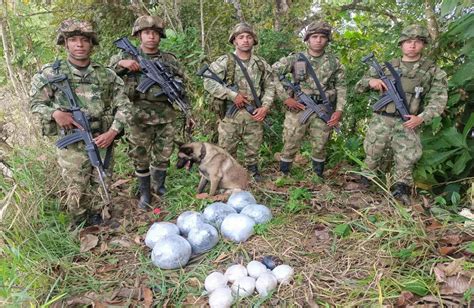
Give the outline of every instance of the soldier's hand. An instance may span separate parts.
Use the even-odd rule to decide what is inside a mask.
[[[134,60],[120,60],[118,63],[118,65],[129,70],[130,71],[140,71],[140,66],[138,62]]]
[[[55,110],[52,115],[52,117],[56,122],[62,129],[68,129],[79,128],[80,130],[84,130],[84,129],[80,124],[75,121],[72,115],[72,113],[59,110]]]
[[[238,93],[234,100],[234,104],[240,109],[244,107],[244,105],[248,103],[248,99],[247,96],[240,93]]]
[[[380,79],[372,79],[369,81],[369,85],[372,89],[380,91],[381,93],[385,91],[387,91],[387,87],[384,82]]]
[[[403,126],[407,128],[413,129],[417,127],[422,124],[424,120],[420,117],[415,115],[406,115],[405,117],[409,119],[409,120],[403,123]]]
[[[305,108],[306,107],[302,104],[296,101],[294,98],[290,97],[284,101],[284,103],[285,105],[292,110],[304,110]]]
[[[268,107],[263,107],[262,105],[262,107],[255,109],[255,110],[252,116],[253,119],[260,122],[264,120],[268,112]]]
[[[94,141],[99,148],[106,148],[110,146],[114,140],[118,133],[118,132],[112,129],[109,129],[108,131],[94,138]]]
[[[342,111],[336,110],[332,115],[330,119],[327,123],[329,127],[333,127],[338,126],[339,123],[342,116]]]

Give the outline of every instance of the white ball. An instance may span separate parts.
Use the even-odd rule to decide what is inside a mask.
[[[261,297],[266,297],[273,290],[277,287],[277,283],[278,283],[277,279],[273,274],[272,272],[268,272],[260,275],[256,281],[256,287],[257,291]]]
[[[246,277],[247,275],[247,271],[246,267],[240,264],[236,264],[229,267],[226,271],[224,275],[225,275],[229,282],[233,283],[233,282],[242,277]]]
[[[195,211],[185,211],[187,212],[183,212],[178,218],[177,221],[177,225],[180,231],[183,236],[187,236],[190,230],[199,226],[205,223],[204,218],[203,220],[202,214]]]
[[[240,278],[233,283],[231,288],[232,290],[233,295],[237,297],[247,297],[252,295],[255,289],[255,283],[256,285],[255,279],[251,277],[246,276]]]
[[[255,198],[253,196],[250,192],[246,191],[240,191],[232,193],[228,200],[227,204],[234,208],[238,213],[245,207],[250,204],[255,204],[256,202]]]
[[[188,241],[191,245],[193,254],[200,254],[205,252],[213,248],[217,244],[219,240],[219,236],[217,230],[212,226],[208,224],[202,224],[196,228],[192,228],[189,232],[187,238]]]
[[[267,267],[262,263],[258,261],[252,261],[250,262],[249,262],[246,268],[247,268],[248,275],[256,279],[262,274],[267,272]]]
[[[278,283],[287,284],[291,281],[292,277],[293,277],[294,271],[292,267],[288,265],[283,264],[276,267],[272,270],[272,272],[275,276],[278,282]]]
[[[244,207],[240,213],[248,216],[251,218],[258,224],[266,223],[272,219],[272,215],[271,210],[267,207],[263,205],[259,204],[251,204]]]
[[[158,240],[163,237],[174,234],[179,236],[179,229],[175,224],[168,222],[159,222],[153,224],[148,231],[145,238],[145,243],[149,248],[153,249],[153,248]]]
[[[244,242],[253,234],[254,230],[255,221],[249,217],[245,215],[239,214],[229,214],[223,221],[221,225],[221,232],[224,237],[233,241],[234,242],[239,243]]]
[[[203,216],[206,221],[210,224],[217,228],[220,228],[220,226],[225,217],[230,214],[237,213],[235,209],[228,205],[224,203],[220,202],[215,202],[206,207],[203,212]]]
[[[213,272],[207,276],[204,283],[206,291],[209,293],[213,292],[214,290],[219,288],[222,287],[226,287],[227,285],[228,280],[226,276],[225,276],[220,272]]]
[[[210,294],[209,299],[209,304],[211,308],[227,308],[231,307],[233,300],[232,292],[228,286],[224,286],[226,287],[221,287],[216,289]]]
[[[163,269],[174,269],[182,267],[186,265],[190,258],[192,249],[188,241],[184,238],[178,235],[169,235],[158,240],[154,247],[152,251],[152,260],[155,265]]]

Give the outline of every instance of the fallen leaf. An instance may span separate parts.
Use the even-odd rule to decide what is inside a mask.
[[[439,229],[443,226],[439,221],[433,218],[429,220],[428,221],[429,224],[426,226],[426,230],[429,231],[433,231]]]
[[[141,289],[139,288],[121,288],[117,290],[112,293],[110,300],[108,303],[116,298],[127,298],[141,300],[142,295],[141,293]]]
[[[465,261],[464,258],[459,258],[461,259],[456,259],[451,262],[444,267],[444,271],[446,275],[447,276],[451,276],[456,275],[462,271],[462,265],[464,262]]]
[[[96,308],[106,308],[109,306],[103,303],[98,301],[94,301],[93,303],[93,307]]]
[[[317,225],[314,232],[315,236],[318,240],[327,240],[331,238],[331,237],[329,233],[329,229],[326,227],[322,225]]]
[[[200,194],[196,194],[195,197],[197,199],[201,199],[199,200],[205,199],[209,197],[209,194],[207,193],[198,193]]]
[[[151,289],[143,286],[142,289],[143,299],[143,306],[147,308],[152,306],[153,302],[153,293]]]
[[[110,240],[109,244],[114,245],[120,246],[126,248],[131,247],[132,245],[132,243],[126,240],[120,239],[115,239],[111,241]]]
[[[97,269],[97,273],[102,274],[102,273],[106,273],[118,268],[118,264],[107,264]]]
[[[457,234],[450,234],[452,235],[447,235],[441,239],[440,238],[440,242],[445,243],[449,245],[450,245],[454,246],[459,244],[463,242],[461,236]]]
[[[102,242],[100,248],[100,252],[101,254],[105,252],[108,248],[108,244],[106,242]]]
[[[97,246],[99,239],[97,236],[91,234],[87,234],[80,238],[81,245],[80,248],[80,252],[84,252],[88,251]]]
[[[229,258],[229,255],[225,253],[223,253],[217,257],[213,262],[214,263],[219,263]]]
[[[142,244],[141,237],[142,236],[136,235],[134,238],[134,242],[139,245],[140,245]]]
[[[414,294],[408,291],[402,291],[400,295],[397,300],[396,305],[398,307],[404,307],[411,303],[411,302],[414,298],[415,297]]]
[[[441,283],[445,281],[446,276],[444,270],[437,266],[434,268],[434,272],[435,276],[437,282]]]
[[[414,204],[411,206],[414,211],[414,212],[422,214],[425,212],[425,208],[420,204]]]
[[[127,178],[129,179],[120,179],[118,180],[110,186],[110,189],[113,189],[119,186],[127,183],[131,181],[131,178]]]
[[[445,256],[453,254],[457,249],[457,247],[449,246],[444,246],[439,248],[438,247],[438,251],[440,255]]]
[[[100,231],[101,230],[100,227],[96,226],[90,226],[85,228],[80,231],[79,236],[80,238],[86,235],[87,234],[98,234]]]
[[[470,281],[470,279],[463,275],[459,275],[455,276],[447,277],[445,282],[441,289],[441,294],[449,295],[456,294],[462,294],[468,290],[471,286],[474,287],[474,282]]]

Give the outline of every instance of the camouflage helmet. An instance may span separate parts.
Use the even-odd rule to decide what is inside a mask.
[[[311,35],[318,33],[326,35],[330,42],[332,38],[331,34],[332,30],[332,27],[327,23],[323,21],[315,21],[317,22],[312,22],[308,27],[304,36],[304,41],[307,41]]]
[[[257,36],[252,27],[252,26],[246,23],[238,23],[233,29],[229,37],[228,43],[233,44],[233,42],[235,39],[235,37],[242,33],[250,33],[254,40],[254,45],[258,45],[258,41]]]
[[[402,31],[398,41],[399,46],[402,42],[403,42],[409,39],[419,39],[423,41],[425,43],[429,43],[430,39],[430,36],[427,28],[423,26],[414,24],[412,25],[406,26]]]
[[[63,21],[60,25],[58,29],[58,33],[56,41],[57,45],[64,45],[66,39],[73,36],[78,35],[82,35],[91,39],[93,45],[98,45],[98,39],[97,34],[94,30],[91,23],[84,21],[72,19],[68,19]]]
[[[160,35],[160,38],[166,38],[165,30],[165,26],[164,22],[160,17],[156,16],[150,16],[144,15],[146,16],[142,16],[138,17],[134,23],[132,30],[132,36],[136,36],[139,32],[139,31],[150,28],[158,31]]]

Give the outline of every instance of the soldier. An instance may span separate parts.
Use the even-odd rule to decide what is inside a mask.
[[[110,65],[125,82],[126,93],[132,102],[131,116],[127,121],[127,136],[129,143],[129,153],[135,168],[135,173],[138,178],[140,198],[139,207],[145,209],[150,206],[151,200],[150,186],[154,193],[161,195],[166,194],[165,181],[170,158],[174,148],[174,139],[177,131],[176,122],[178,113],[169,102],[165,95],[155,96],[162,90],[158,85],[154,85],[145,93],[140,93],[136,89],[144,75],[137,60],[127,53],[122,52],[111,59]],[[173,54],[159,50],[159,45],[162,39],[166,38],[164,21],[159,17],[155,16],[142,16],[136,19],[132,29],[132,35],[138,38],[140,42],[138,50],[142,57],[152,60],[157,60],[163,63],[171,73],[179,78],[184,79],[184,73],[180,68],[176,58]]]
[[[393,102],[388,104],[384,109],[374,113],[369,124],[364,142],[364,149],[366,153],[365,163],[370,170],[375,170],[387,148],[393,149],[394,157],[394,173],[395,183],[392,188],[392,195],[405,204],[410,204],[409,198],[413,184],[412,171],[413,167],[423,154],[419,134],[422,124],[429,124],[434,117],[441,115],[447,103],[447,84],[446,73],[436,66],[434,62],[423,56],[423,50],[430,40],[428,31],[425,27],[417,25],[410,25],[402,30],[398,43],[403,57],[394,59],[390,63],[401,76],[401,82],[406,95],[407,106],[411,115],[406,116],[406,122],[402,121]],[[356,91],[361,92],[372,90],[383,92],[387,90],[386,86],[372,68],[356,85]],[[384,67],[385,74],[390,77],[390,72]],[[367,178],[362,178],[363,183],[368,184]]]
[[[325,49],[332,38],[331,33],[332,29],[330,25],[322,21],[310,23],[304,37],[307,47],[305,52],[292,54],[282,58],[272,66],[276,76],[292,74],[292,83],[299,83],[302,91],[310,96],[316,102],[321,101],[321,96],[315,80],[310,71],[312,67],[326,95],[331,103],[335,105],[335,110],[327,124],[314,113],[305,124],[301,124],[299,120],[306,107],[294,98],[294,93],[285,90],[281,83],[277,83],[277,93],[284,103],[287,109],[285,116],[283,137],[284,145],[280,160],[280,171],[285,175],[289,174],[293,159],[300,149],[304,137],[307,132],[312,145],[312,169],[319,177],[323,177],[324,166],[326,157],[325,147],[333,127],[337,126],[341,118],[346,99],[345,72],[337,56]],[[304,58],[309,59],[307,63]]]
[[[233,118],[225,116],[218,122],[219,145],[228,151],[232,156],[236,157],[238,144],[242,142],[244,146],[246,166],[257,182],[261,180],[258,168],[258,152],[263,140],[263,122],[272,104],[275,90],[271,68],[263,58],[257,56],[252,53],[253,47],[258,44],[257,36],[251,26],[245,23],[239,23],[234,28],[227,42],[234,45],[235,49],[234,53],[223,55],[210,65],[210,69],[229,86],[234,86],[234,90],[222,85],[216,81],[206,78],[204,82],[204,88],[218,101],[223,102],[224,114],[233,104],[239,109]],[[252,115],[243,107],[247,104],[255,109]],[[245,71],[241,69],[241,64]]]
[[[94,45],[98,45],[98,38],[89,22],[75,20],[64,20],[58,29],[57,44],[64,46],[67,54],[67,60],[58,60],[54,63],[43,66],[42,70],[33,77],[30,95],[30,106],[33,113],[39,116],[42,126],[43,135],[57,135],[60,128],[66,132],[73,128],[81,128],[79,124],[75,122],[69,110],[70,105],[65,95],[47,80],[52,79],[60,74],[64,74],[68,77],[71,87],[77,96],[81,109],[89,118],[94,141],[99,148],[104,149],[112,145],[115,138],[122,130],[124,126],[129,101],[124,92],[122,80],[111,70],[91,61],[91,55]],[[66,185],[67,198],[66,203],[68,211],[74,216],[76,224],[88,213],[88,223],[93,224],[101,223],[101,217],[99,211],[101,207],[99,203],[84,200],[84,194],[91,179],[93,172],[82,141],[68,146],[68,149],[57,149],[58,161],[63,179]]]

